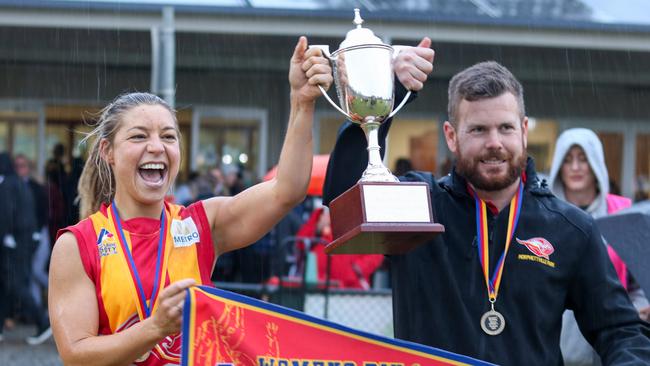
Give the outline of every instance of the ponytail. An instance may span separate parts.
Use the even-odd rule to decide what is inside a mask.
[[[100,138],[96,137],[92,144],[88,158],[86,161],[79,180],[78,188],[80,203],[80,218],[84,218],[99,210],[102,203],[110,203],[114,197],[114,190],[115,180],[112,170],[106,161],[102,158],[100,148]]]

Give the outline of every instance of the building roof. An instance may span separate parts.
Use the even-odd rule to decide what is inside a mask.
[[[353,7],[359,7],[363,13],[375,19],[400,22],[405,21],[430,21],[458,23],[505,25],[550,28],[578,28],[619,31],[650,31],[650,2],[643,0],[625,0],[618,2],[606,0],[404,0],[400,1],[388,0],[190,0],[6,0],[0,0],[0,7],[63,8],[86,9],[110,9],[122,12],[137,11],[159,11],[162,6],[173,6],[177,12],[224,13],[264,16],[300,16],[350,19]]]
[[[360,7],[365,26],[371,29],[387,43],[413,44],[426,35],[436,42],[573,49],[632,51],[650,52],[650,3],[646,0],[624,0],[617,2],[603,0],[304,0],[0,0],[0,26],[21,28],[68,29],[103,29],[107,30],[148,32],[162,26],[161,9],[170,6],[174,8],[174,28],[177,33],[237,34],[244,35],[292,37],[306,35],[313,39],[320,37],[331,39],[343,38],[352,27],[353,7]]]

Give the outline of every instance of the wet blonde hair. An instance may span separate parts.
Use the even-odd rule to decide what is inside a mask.
[[[105,138],[109,144],[113,144],[115,135],[121,124],[123,115],[132,109],[141,105],[160,105],[170,112],[177,125],[176,112],[161,98],[153,94],[147,93],[135,92],[121,95],[101,110],[95,128],[85,137],[81,140],[80,145],[92,140],[89,153],[80,177],[78,188],[80,203],[80,218],[84,218],[97,211],[103,203],[109,204],[113,200],[115,193],[115,178],[110,165],[102,158],[101,141]]]

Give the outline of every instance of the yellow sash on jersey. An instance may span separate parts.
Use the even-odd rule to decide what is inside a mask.
[[[117,226],[113,219],[110,211],[112,207],[108,206],[106,215],[100,211],[90,216],[98,240],[97,244],[100,257],[100,272],[101,296],[112,333],[123,329],[135,323],[134,314],[138,315],[139,320],[145,319],[145,315],[138,305],[138,291],[130,272],[126,254],[122,250],[119,243]],[[196,245],[175,246],[172,236],[171,228],[173,220],[181,220],[180,211],[182,206],[167,204],[166,209],[166,227],[165,250],[161,269],[162,273],[159,285],[160,292],[164,287],[166,277],[169,276],[170,283],[186,278],[193,278],[198,283],[202,283],[199,268]],[[126,243],[131,251],[131,233],[123,227]],[[158,303],[154,303],[152,313],[156,308]],[[155,263],[156,257],[150,259]],[[158,245],[153,241],[151,245]]]

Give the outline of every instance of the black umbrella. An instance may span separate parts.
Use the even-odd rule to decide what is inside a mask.
[[[596,219],[597,224],[603,236],[619,255],[646,294],[650,294],[650,251],[650,201],[644,201],[624,210],[618,212],[614,214]]]

